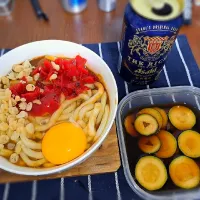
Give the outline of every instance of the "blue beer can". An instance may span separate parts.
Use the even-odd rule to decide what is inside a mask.
[[[123,29],[122,32],[122,42],[121,49],[122,59],[118,69],[119,73],[123,77],[125,81],[130,82],[141,85],[149,84],[153,82],[159,78],[159,75],[162,70],[168,55],[176,38],[180,28],[183,23],[183,19],[182,14],[184,7],[184,0],[162,0],[164,1],[131,0],[127,5],[125,9]],[[161,5],[153,5],[149,2],[165,2]]]

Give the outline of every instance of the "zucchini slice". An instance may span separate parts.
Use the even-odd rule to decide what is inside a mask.
[[[196,158],[200,157],[200,134],[197,132],[192,130],[188,130],[181,133],[178,138],[178,144],[179,148],[183,154],[187,156],[192,158]]]
[[[198,166],[195,162],[194,160],[185,156],[179,156],[172,161],[169,166],[169,173],[173,183],[179,187],[186,189],[190,189],[195,187],[199,184],[200,180],[200,171]]]
[[[149,154],[157,152],[160,148],[161,147],[161,143],[159,139],[156,135],[151,135],[153,136],[146,136],[148,137],[144,136],[140,137],[139,142],[138,140],[138,145],[141,150],[145,153],[149,153]]]
[[[156,119],[152,116],[148,114],[142,114],[138,116],[135,121],[134,124],[136,131],[140,133],[142,135],[148,136],[153,134],[157,132],[158,128],[158,124]]]
[[[162,117],[160,113],[156,110],[152,108],[146,108],[142,109],[142,110],[138,112],[138,115],[144,114],[148,114],[152,116],[157,120],[159,127],[157,128],[161,129],[162,125]]]
[[[175,138],[170,132],[163,130],[161,130],[157,135],[160,141],[161,141],[161,146],[157,153],[156,151],[156,156],[160,158],[168,158],[174,155],[176,151],[177,147],[177,142]]]
[[[136,165],[135,172],[135,177],[140,184],[145,188],[148,190],[152,191],[153,190],[157,190],[163,187],[163,186],[166,182],[168,177],[166,168],[162,161],[158,158],[153,156],[145,156],[141,158],[140,158]]]
[[[196,117],[192,110],[187,107],[179,105],[177,106],[173,106],[169,111],[169,118],[173,126],[180,130],[187,130],[192,128],[196,123]]]
[[[128,132],[131,136],[136,137],[140,135],[136,132],[134,125],[135,120],[135,116],[132,114],[131,114],[127,116],[124,121],[124,125],[127,132],[127,134]]]
[[[157,107],[153,108],[156,110],[161,114],[162,118],[162,127],[160,128],[165,129],[167,127],[168,119],[167,112],[166,114],[165,110]]]

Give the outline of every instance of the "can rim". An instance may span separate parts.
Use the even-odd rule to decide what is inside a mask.
[[[182,3],[179,2],[179,4],[183,4],[180,6],[182,7],[178,15],[175,17],[170,18],[165,20],[166,19],[159,19],[161,20],[157,19],[154,19],[150,17],[147,17],[141,13],[137,12],[134,8],[133,3],[130,3],[135,0],[129,0],[129,4],[131,8],[136,13],[140,16],[146,19],[153,21],[157,21],[162,22],[160,21],[166,22],[171,21],[181,16],[183,13],[185,6],[185,1],[183,0],[181,1]]]

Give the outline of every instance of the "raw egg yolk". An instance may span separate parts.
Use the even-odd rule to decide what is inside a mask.
[[[46,133],[43,139],[42,144],[42,151],[45,158],[50,162],[57,165],[66,163],[74,159],[79,156],[85,151],[87,143],[86,138],[86,136],[82,129],[71,123],[62,123],[57,125],[56,125],[49,129]]]

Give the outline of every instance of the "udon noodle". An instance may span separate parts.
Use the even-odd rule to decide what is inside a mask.
[[[21,82],[23,83],[25,77],[28,82],[26,89],[34,90],[38,79],[38,74],[32,75],[36,63],[41,62],[45,59],[47,59],[51,61],[52,66],[58,69],[58,65],[54,63],[55,57],[47,56],[36,60],[38,61],[33,60],[29,62],[28,60],[21,64],[13,66],[12,70],[8,75],[1,77],[0,82],[0,156],[7,158],[10,162],[21,166],[36,167],[52,167],[55,165],[48,162],[43,155],[41,143],[46,131],[55,125],[64,122],[71,122],[82,128],[87,138],[87,149],[98,139],[105,129],[109,115],[109,103],[108,95],[103,84],[98,79],[93,83],[84,84],[88,89],[71,98],[66,98],[65,95],[61,94],[59,107],[51,114],[40,116],[33,116],[29,114],[34,105],[40,105],[41,103],[40,99],[36,99],[28,103],[25,98],[13,94],[12,90],[10,89],[12,85]]]

